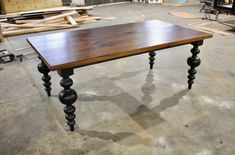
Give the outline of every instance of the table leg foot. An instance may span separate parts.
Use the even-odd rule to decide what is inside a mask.
[[[76,115],[74,114],[76,109],[75,108],[72,104],[76,102],[77,98],[77,94],[76,91],[70,88],[72,86],[73,82],[71,78],[68,77],[72,75],[73,75],[73,69],[68,69],[64,70],[59,70],[58,73],[62,78],[61,82],[60,80],[60,85],[64,88],[59,94],[59,99],[61,103],[65,105],[64,109],[65,117],[66,121],[67,119],[67,123],[70,128],[70,131],[74,131],[75,119]]]
[[[45,90],[48,96],[51,96],[51,84],[50,79],[51,81],[51,76],[47,74],[51,71],[50,70],[42,60],[41,62],[38,66],[38,71],[43,74],[42,78],[44,87],[45,87]]]
[[[200,41],[192,43],[193,47],[191,50],[192,56],[187,59],[187,63],[190,67],[190,69],[188,71],[189,75],[188,76],[188,89],[191,89],[194,82],[195,76],[195,75],[197,72],[196,67],[198,67],[200,65],[201,61],[199,57],[196,56],[200,53],[200,51],[198,47],[202,45],[203,43],[203,41]]]
[[[155,59],[156,52],[154,51],[150,52],[149,53],[149,57],[150,63],[149,61],[150,67],[150,69],[153,69],[153,67]]]

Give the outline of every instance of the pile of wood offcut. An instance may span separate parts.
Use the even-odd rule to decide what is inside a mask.
[[[39,10],[30,11],[24,12],[20,12],[12,13],[4,15],[0,15],[1,28],[3,37],[4,36],[10,36],[30,33],[46,31],[53,30],[57,30],[61,29],[79,27],[80,24],[91,22],[102,19],[102,17],[99,17],[88,15],[88,10],[92,9],[94,7],[92,6],[77,7],[67,6],[63,6],[61,7],[57,7]]]

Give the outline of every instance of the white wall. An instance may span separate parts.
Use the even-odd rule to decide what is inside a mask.
[[[84,0],[72,0],[72,2],[80,5],[85,5],[85,4]]]

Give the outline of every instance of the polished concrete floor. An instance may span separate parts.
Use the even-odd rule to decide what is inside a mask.
[[[206,41],[201,48],[201,55],[202,63],[198,69],[195,84],[192,90],[187,91],[187,68],[186,60],[190,55],[191,44],[170,49],[162,50],[157,52],[154,70],[150,71],[148,63],[148,54],[140,55],[77,69],[72,77],[74,81],[73,88],[80,94],[75,104],[76,108],[77,121],[75,133],[69,132],[64,120],[63,105],[56,99],[61,88],[59,84],[60,79],[56,72],[52,72],[52,97],[48,98],[45,93],[42,84],[41,77],[36,68],[39,61],[36,55],[27,43],[25,39],[28,35],[9,37],[1,44],[0,48],[6,48],[17,54],[21,53],[25,54],[23,63],[17,61],[7,64],[0,64],[0,155],[105,155],[235,155],[235,45],[235,35],[224,36],[214,33],[214,38]],[[173,16],[167,13],[173,10],[184,10],[198,14],[201,5],[177,7],[141,4],[122,4],[118,5],[97,7],[90,13],[106,17],[116,17],[112,20],[102,20],[98,22],[84,25],[79,29],[154,19],[158,19],[188,27],[190,23],[196,23],[209,22],[198,19],[185,19]],[[221,18],[231,18],[231,16],[221,16]]]

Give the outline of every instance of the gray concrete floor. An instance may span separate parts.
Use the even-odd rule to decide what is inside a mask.
[[[57,94],[61,90],[59,83],[60,77],[52,71],[52,97],[48,98],[45,93],[42,84],[41,77],[36,68],[39,62],[32,50],[27,43],[25,37],[37,34],[8,37],[0,46],[2,48],[7,48],[16,53],[25,53],[24,63],[18,62],[0,65],[0,155],[80,155],[84,154],[95,155],[235,155],[235,58],[234,47],[235,36],[231,35],[225,36],[214,34],[214,38],[206,41],[201,48],[201,55],[202,63],[199,68],[194,87],[191,91],[187,91],[187,68],[186,60],[190,55],[190,45],[159,51],[156,56],[156,63],[153,71],[149,71],[148,58],[147,54],[140,55],[76,69],[73,77],[74,83],[73,87],[79,94],[79,98],[75,104],[76,108],[77,122],[76,130],[73,134],[67,130],[64,118],[63,107],[57,99]],[[84,25],[79,29],[139,21],[154,19],[158,19],[188,27],[188,23],[206,22],[200,19],[184,19],[169,15],[167,11],[178,10],[184,10],[198,14],[201,5],[180,7],[140,4],[122,4],[118,5],[97,7],[91,13],[95,15],[117,17],[113,20],[105,20]],[[231,16],[221,16],[221,18],[231,18]]]

